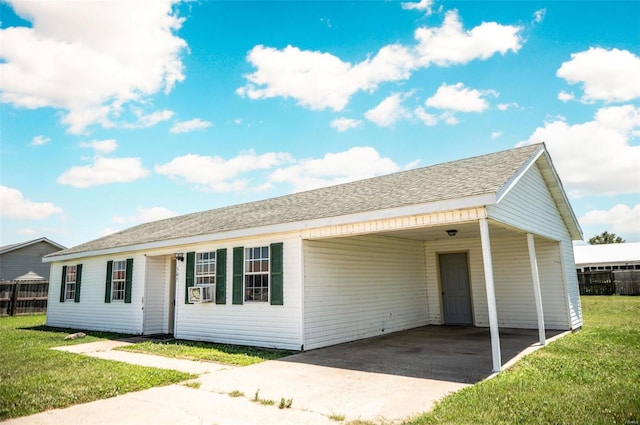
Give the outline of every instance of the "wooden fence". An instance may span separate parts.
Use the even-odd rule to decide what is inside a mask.
[[[578,272],[579,290],[581,295],[640,295],[640,270],[615,270],[611,271],[600,271]]]
[[[0,316],[5,316],[24,315],[42,313],[46,312],[49,282],[46,280],[37,280],[35,281],[0,281]]]

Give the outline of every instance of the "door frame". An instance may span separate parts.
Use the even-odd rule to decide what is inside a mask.
[[[436,258],[438,293],[440,309],[440,325],[447,325],[444,314],[444,302],[442,280],[440,265],[440,256],[450,254],[465,254],[467,261],[467,277],[469,293],[471,320],[470,326],[475,326],[475,313],[473,291],[473,284],[471,279],[470,250],[456,250],[452,251],[437,251],[435,254]]]

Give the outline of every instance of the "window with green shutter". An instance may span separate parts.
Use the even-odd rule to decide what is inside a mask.
[[[216,291],[215,300],[216,304],[226,304],[226,276],[227,260],[226,249],[218,249],[216,252],[216,279],[215,283],[216,287]]]
[[[243,287],[244,265],[244,247],[235,247],[233,250],[233,271],[232,294],[232,304],[239,305],[243,304]]]
[[[270,289],[271,295],[271,305],[283,305],[284,298],[283,289],[283,243],[275,243],[270,245],[271,251],[270,283],[271,287]]]
[[[75,265],[63,266],[62,271],[60,294],[60,302],[70,301],[79,302],[80,300],[80,289],[82,265]]]
[[[187,252],[186,259],[186,271],[185,276],[186,274],[185,285],[185,304],[191,304],[189,301],[189,288],[194,286],[195,259],[195,252]]]

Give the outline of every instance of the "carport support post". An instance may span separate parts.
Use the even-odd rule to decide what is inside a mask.
[[[546,340],[543,309],[541,294],[540,283],[534,239],[532,233],[527,233],[527,239],[531,268],[534,289],[534,293],[538,325],[540,345],[546,345]]]
[[[495,294],[495,289],[492,260],[488,222],[486,218],[479,219],[481,240],[484,268],[487,300],[490,329],[492,350],[493,368],[493,372],[501,372],[501,354]]]

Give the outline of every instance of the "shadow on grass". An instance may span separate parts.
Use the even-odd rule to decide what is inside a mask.
[[[37,325],[39,326],[20,327],[15,329],[21,330],[42,332],[71,334],[81,332],[88,336],[104,339],[113,340],[122,340],[131,338],[136,336],[135,335],[101,331],[77,330],[79,329],[64,328],[54,327],[43,325]]]
[[[285,357],[297,353],[292,351],[272,348],[264,348],[248,346],[233,345],[199,341],[193,341],[177,339],[164,339],[144,338],[146,343],[147,342],[160,345],[171,345],[185,348],[208,349],[214,349],[227,354],[253,355],[263,357],[263,358],[274,359]]]

